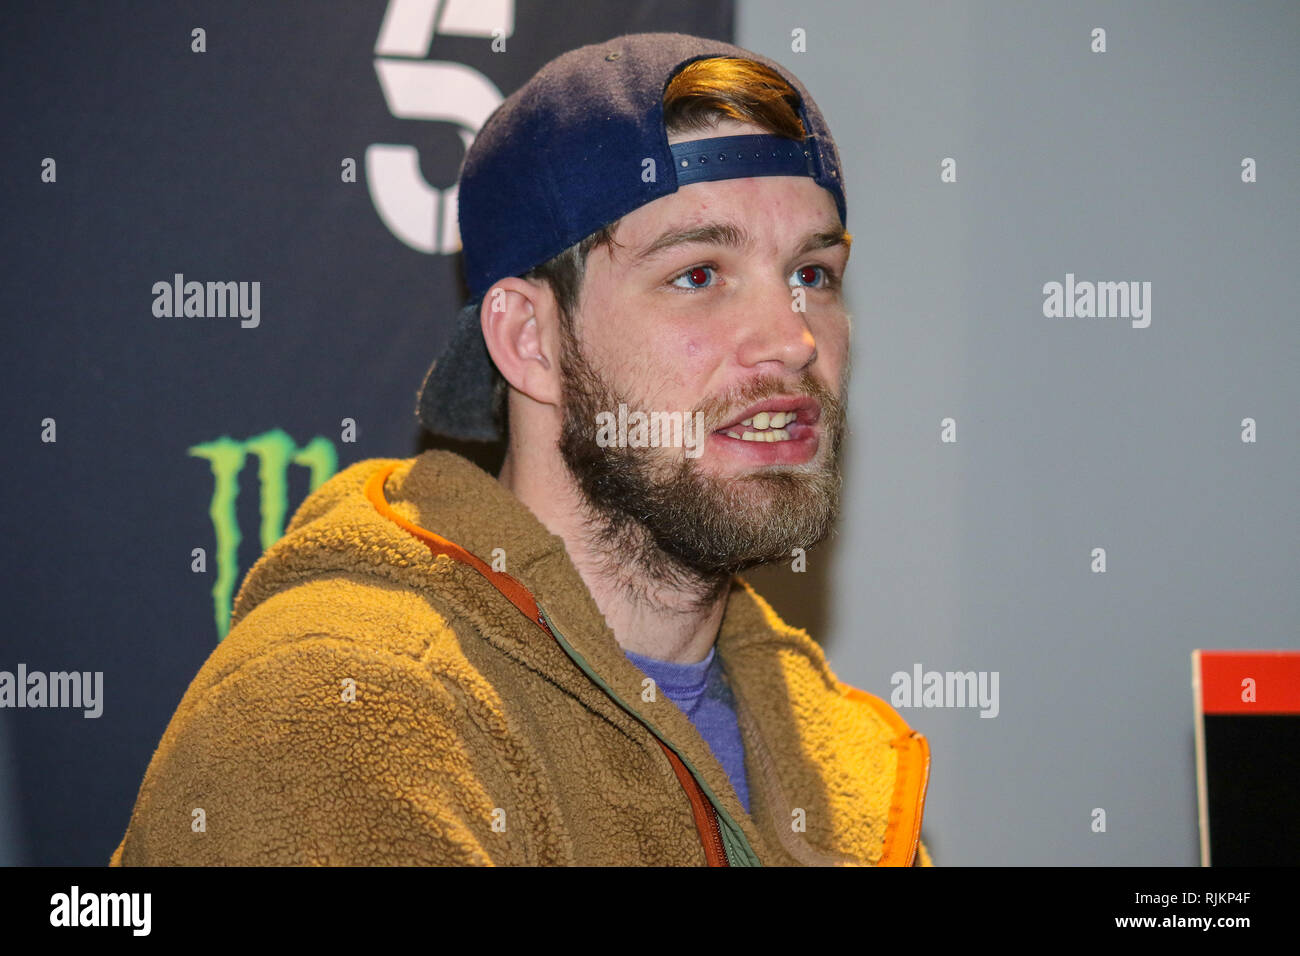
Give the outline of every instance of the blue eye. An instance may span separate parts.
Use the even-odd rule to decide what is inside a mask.
[[[712,284],[712,275],[715,270],[710,266],[696,266],[679,275],[672,283],[675,287],[690,289],[706,288]]]
[[[829,284],[830,277],[825,267],[816,265],[806,265],[792,272],[791,276],[795,281],[789,283],[793,286],[818,287]]]

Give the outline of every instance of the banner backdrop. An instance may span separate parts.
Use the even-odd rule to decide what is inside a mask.
[[[548,60],[569,49],[629,32],[672,31],[732,39],[732,3],[677,0],[596,3],[567,0],[376,0],[330,3],[278,2],[51,4],[7,15],[0,88],[4,103],[5,366],[6,604],[0,671],[83,674],[82,707],[0,710],[0,864],[106,864],[125,828],[148,761],[185,688],[228,627],[231,601],[247,569],[278,536],[302,498],[341,467],[369,457],[407,457],[423,449],[413,407],[422,376],[448,334],[460,296],[455,182],[464,151],[491,110]]]

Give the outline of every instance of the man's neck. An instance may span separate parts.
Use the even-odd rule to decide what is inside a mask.
[[[563,539],[569,556],[622,649],[653,658],[681,663],[696,663],[706,658],[716,639],[726,605],[730,579],[705,579],[685,568],[656,548],[640,525],[623,525],[613,529],[591,510],[559,456],[523,465],[512,448],[507,454],[497,480],[523,502],[550,532]]]

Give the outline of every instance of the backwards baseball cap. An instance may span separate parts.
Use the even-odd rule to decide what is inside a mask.
[[[480,301],[496,280],[522,275],[632,211],[690,183],[757,176],[808,176],[833,195],[842,223],[847,223],[843,177],[834,143],[817,105],[796,78],[772,60],[724,42],[680,34],[649,33],[628,35],[573,50],[551,61],[492,112],[467,152],[459,181],[459,220],[468,298],[458,315],[450,341],[427,373],[418,397],[417,414],[423,426],[434,433],[462,440],[496,441],[502,434],[494,413],[494,369],[480,328]],[[668,85],[680,70],[694,61],[716,57],[743,57],[771,68],[797,92],[805,139],[798,141],[767,135],[717,137],[669,145],[663,117],[663,96]]]

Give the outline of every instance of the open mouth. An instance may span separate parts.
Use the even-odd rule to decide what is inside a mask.
[[[746,442],[775,443],[800,440],[809,436],[820,417],[820,405],[813,399],[805,397],[786,397],[766,400],[746,409],[732,422],[716,430],[717,434]]]

